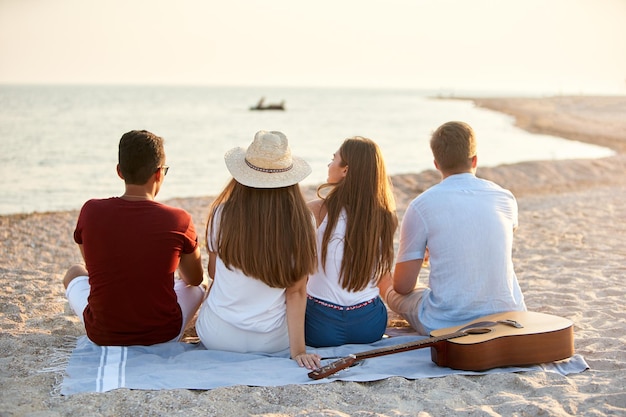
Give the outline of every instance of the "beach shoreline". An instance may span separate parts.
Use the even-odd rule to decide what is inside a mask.
[[[62,364],[53,355],[68,348],[76,337],[84,335],[83,327],[66,305],[61,279],[68,265],[82,260],[71,236],[79,210],[0,216],[1,246],[0,341],[0,416],[179,415],[343,416],[348,415],[371,416],[445,415],[456,413],[475,415],[593,415],[600,416],[626,414],[626,290],[623,285],[626,263],[626,97],[559,96],[542,98],[471,98],[476,105],[512,115],[519,127],[538,133],[554,135],[609,147],[617,153],[609,158],[526,162],[478,169],[477,176],[494,181],[513,192],[518,200],[521,222],[514,241],[514,264],[529,310],[566,317],[574,322],[575,350],[587,360],[590,370],[568,376],[537,372],[408,380],[397,377],[369,383],[337,382],[317,385],[274,387],[239,386],[205,391],[176,390],[148,391],[122,389],[100,394],[78,394],[67,397],[57,395]],[[413,174],[396,175],[392,179],[400,217],[416,194],[440,181],[438,172],[431,170]],[[167,203],[185,208],[192,214],[199,234],[203,234],[210,197],[171,199]],[[313,198],[316,187],[302,187],[306,197]]]

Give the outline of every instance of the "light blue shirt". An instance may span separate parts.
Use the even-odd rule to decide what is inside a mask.
[[[428,331],[459,325],[486,315],[507,311],[526,311],[523,295],[513,268],[512,255],[513,233],[518,223],[518,212],[517,203],[512,193],[489,181],[480,179],[469,173],[451,175],[420,195],[410,203],[402,222],[397,263],[424,258],[425,248],[429,247],[430,255],[429,285],[418,307],[420,321]]]

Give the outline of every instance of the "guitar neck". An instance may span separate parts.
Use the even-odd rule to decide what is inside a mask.
[[[371,350],[347,356],[308,373],[308,376],[313,379],[319,379],[324,378],[350,366],[354,363],[369,358],[428,347],[448,339],[459,337],[467,335],[467,331],[459,331],[452,333],[438,336],[418,341]]]
[[[467,331],[459,331],[456,332],[417,341],[396,345],[376,349],[354,354],[355,361],[358,361],[370,358],[407,351],[429,347],[443,341],[467,335]]]

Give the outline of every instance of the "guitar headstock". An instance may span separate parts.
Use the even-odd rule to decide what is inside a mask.
[[[308,376],[312,379],[316,380],[320,379],[325,378],[339,371],[347,368],[353,365],[356,361],[356,355],[350,355],[345,357],[321,367],[308,373]]]

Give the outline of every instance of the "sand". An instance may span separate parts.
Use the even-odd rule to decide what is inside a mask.
[[[78,211],[0,216],[1,253],[0,278],[0,416],[209,416],[213,415],[314,416],[419,416],[461,414],[481,416],[508,415],[530,416],[603,415],[626,415],[626,239],[626,97],[557,97],[549,98],[476,99],[475,104],[514,115],[520,127],[533,131],[558,135],[610,147],[618,153],[605,159],[534,162],[479,169],[478,176],[494,180],[517,194],[521,219],[514,246],[514,264],[529,309],[570,318],[575,324],[575,350],[587,360],[590,370],[565,377],[556,374],[535,372],[409,380],[397,377],[370,383],[335,382],[323,385],[264,388],[241,386],[204,391],[177,390],[163,391],[136,391],[123,389],[101,394],[81,394],[65,397],[58,395],[59,373],[50,371],[58,364],[52,355],[84,332],[78,319],[67,309],[61,279],[67,266],[81,259],[71,237]],[[440,179],[435,171],[393,177],[400,216],[411,198]],[[210,197],[169,201],[190,210],[199,229],[203,230]],[[314,189],[306,188],[305,193],[312,197]]]

